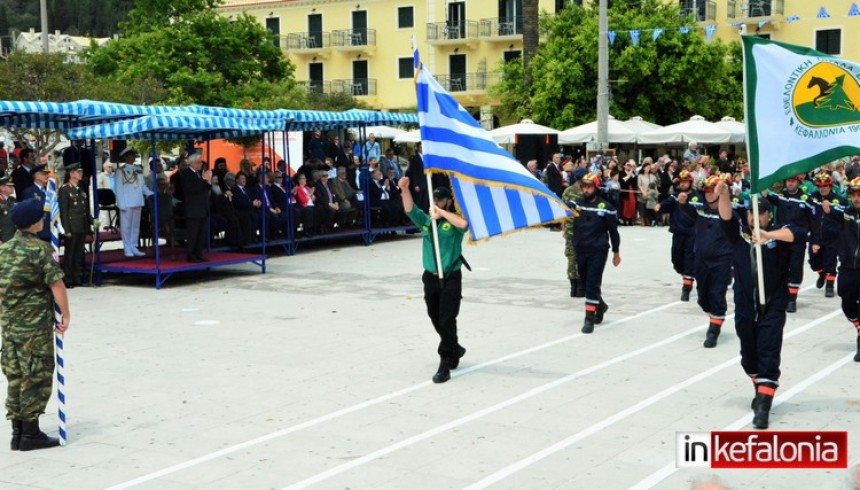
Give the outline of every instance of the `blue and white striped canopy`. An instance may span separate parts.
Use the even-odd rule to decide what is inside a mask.
[[[191,105],[183,108],[183,110],[192,113],[208,116],[234,118],[241,118],[267,120],[276,119],[283,121],[293,119],[292,111],[286,110],[256,110],[228,108],[211,106]]]
[[[64,129],[74,126],[81,111],[81,106],[76,102],[66,103],[45,102],[33,101],[0,101],[0,127],[13,128],[52,129]]]
[[[205,140],[244,137],[283,129],[284,122],[275,119],[269,120],[259,120],[206,116],[183,112],[174,112],[156,116],[146,116],[134,119],[70,129],[66,133],[69,139],[87,139],[172,140],[185,140],[190,139]]]
[[[414,113],[402,113],[375,111],[360,109],[350,109],[345,113],[355,115],[369,125],[417,125],[419,121],[418,114]]]
[[[174,106],[144,105],[138,105],[88,100],[85,99],[74,102],[80,107],[79,120],[82,124],[97,124],[126,119],[130,119],[144,116],[159,115],[182,110],[182,108]]]
[[[300,111],[293,111],[294,121],[288,123],[287,128],[291,131],[305,131],[352,127],[366,123],[363,119],[357,115],[346,112],[316,111],[302,110]]]

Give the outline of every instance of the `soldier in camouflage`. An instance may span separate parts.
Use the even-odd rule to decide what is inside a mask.
[[[577,268],[576,254],[574,249],[573,242],[574,217],[570,217],[564,223],[563,230],[563,234],[565,241],[565,246],[564,253],[567,258],[568,263],[567,270],[567,275],[570,282],[570,297],[585,297],[585,291],[584,285],[579,276]],[[581,180],[587,173],[586,168],[578,168],[572,172],[572,184],[565,189],[562,195],[562,199],[565,203],[574,202],[582,198],[583,194],[580,186]]]
[[[15,233],[15,228],[11,220],[11,211],[16,201],[12,196],[14,193],[14,184],[9,176],[0,175],[0,244],[4,243],[12,238]]]
[[[63,334],[71,321],[66,289],[63,282],[63,274],[53,256],[51,247],[36,236],[43,226],[43,201],[32,199],[15,205],[11,214],[12,221],[18,230],[12,239],[0,246],[0,329],[2,333],[2,354],[0,364],[8,383],[6,402],[7,417],[12,423],[11,449],[25,451],[53,447],[59,444],[58,440],[43,433],[39,427],[39,417],[44,411],[51,395],[54,366],[54,345],[53,332],[55,323],[52,300],[59,306],[63,320],[56,324],[57,331]]]

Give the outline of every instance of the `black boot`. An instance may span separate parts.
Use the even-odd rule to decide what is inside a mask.
[[[816,282],[816,288],[820,289],[824,286],[826,278],[826,276],[824,272],[819,272],[819,276]]]
[[[715,323],[712,321],[709,325],[706,336],[706,339],[703,344],[705,348],[714,348],[717,344],[717,340],[720,334],[721,324]]]
[[[585,296],[585,284],[581,277],[580,278],[576,280],[576,289],[574,297],[580,298],[584,298]]]
[[[432,381],[435,383],[443,383],[447,382],[450,378],[450,363],[448,358],[442,356],[439,367],[435,375],[433,376]]]
[[[40,430],[38,419],[31,421],[22,421],[22,432],[19,447],[19,451],[26,451],[44,449],[59,446],[59,439],[48,436]]]
[[[571,299],[576,297],[576,293],[578,289],[578,282],[580,282],[576,279],[569,279],[570,283],[570,295]]]
[[[795,294],[790,294],[789,300],[787,304],[786,311],[786,312],[793,313],[797,311],[797,295]]]
[[[689,302],[690,295],[691,291],[692,288],[688,286],[683,286],[681,295],[680,300],[681,301],[685,302]]]
[[[603,321],[605,312],[609,309],[607,304],[601,298],[596,312],[595,313],[594,324],[601,324]]]
[[[773,400],[773,396],[762,393],[757,393],[756,398],[753,403],[754,416],[753,421],[753,426],[758,429],[767,429],[769,425],[769,416]]]
[[[827,279],[826,282],[825,293],[825,297],[830,298],[835,296],[834,287],[834,283],[835,281],[831,279]]]
[[[19,450],[20,441],[22,433],[22,421],[18,420],[12,420],[12,429],[11,450],[14,451]]]
[[[594,332],[595,317],[596,311],[589,311],[587,310],[585,314],[584,324],[581,330],[583,334],[590,334]]]
[[[457,352],[457,356],[452,359],[451,360],[450,365],[450,369],[457,369],[459,365],[460,358],[461,358],[465,355],[466,351],[465,347],[459,346],[458,345]]]
[[[854,357],[853,360],[856,362],[860,362],[860,332],[858,332],[857,343],[857,352]]]

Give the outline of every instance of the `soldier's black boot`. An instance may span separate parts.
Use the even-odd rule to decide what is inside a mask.
[[[857,344],[857,352],[854,357],[853,360],[856,362],[860,362],[860,329],[858,329]]]
[[[22,421],[18,420],[11,420],[12,428],[12,436],[10,449],[13,451],[19,450],[20,441],[22,432]]]
[[[601,298],[599,304],[595,313],[594,322],[597,325],[601,324],[604,318],[604,314],[608,311],[609,307]]]
[[[682,291],[681,295],[680,300],[684,302],[688,302],[689,300],[693,285],[693,280],[685,277],[684,276],[682,284]]]
[[[38,419],[31,421],[22,421],[22,431],[19,446],[19,451],[26,451],[44,449],[59,446],[59,439],[48,436],[40,430]]]
[[[754,411],[753,426],[758,429],[767,429],[769,425],[769,416],[773,400],[773,394],[762,393],[760,386],[753,404],[754,406]],[[769,390],[773,393],[773,388]]]
[[[578,287],[578,279],[569,279],[570,283],[570,297],[574,298],[575,296],[576,298],[576,294]]]
[[[457,352],[457,356],[451,359],[450,364],[450,369],[452,370],[458,368],[460,359],[465,355],[466,351],[464,347],[458,345]]]
[[[443,383],[447,382],[450,378],[450,363],[448,358],[442,356],[439,367],[435,375],[433,376],[432,381],[435,383]]]
[[[717,344],[717,340],[720,334],[721,328],[723,321],[722,319],[712,318],[711,317],[710,322],[706,335],[706,339],[703,344],[705,348],[714,348]]]
[[[754,396],[751,403],[751,409],[754,410],[756,405],[758,391],[757,393],[757,387],[755,383],[756,379],[756,375],[749,375],[754,387]]]
[[[835,296],[834,288],[835,276],[828,275],[826,279],[825,293],[825,297],[830,298]]]
[[[786,309],[786,312],[793,313],[797,311],[797,295],[795,294],[791,294],[788,301]]]
[[[826,278],[825,272],[821,271],[817,274],[819,274],[819,276],[816,282],[816,288],[820,289],[824,286]]]
[[[595,321],[596,310],[594,309],[588,310],[589,307],[593,308],[593,306],[587,306],[585,316],[584,323],[581,332],[585,334],[589,334],[593,333],[594,329]]]

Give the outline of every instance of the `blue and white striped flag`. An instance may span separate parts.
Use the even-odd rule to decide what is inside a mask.
[[[419,119],[425,169],[432,172],[443,172],[450,177],[456,202],[469,224],[470,242],[478,241],[517,230],[560,221],[572,215],[571,211],[559,198],[500,146],[451,95],[444,90],[428,71],[421,66],[418,50],[414,50],[414,58],[417,71],[416,84]]]

